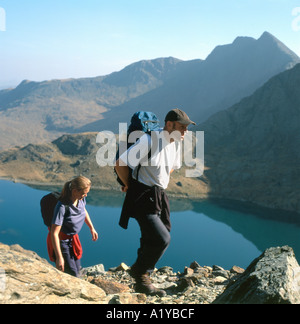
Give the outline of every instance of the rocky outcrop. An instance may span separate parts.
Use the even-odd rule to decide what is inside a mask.
[[[260,257],[253,261],[245,272],[234,282],[229,285],[224,293],[216,299],[215,304],[300,304],[300,268],[293,251],[289,246],[281,247],[271,248],[264,252]]]
[[[172,268],[166,267],[155,271],[152,278],[156,286],[167,290],[169,295],[165,298],[153,297],[147,297],[143,294],[137,294],[134,290],[134,281],[128,272],[129,268],[125,264],[105,272],[104,266],[100,265],[84,269],[82,279],[72,277],[57,270],[45,260],[39,257],[35,252],[27,251],[18,245],[10,246],[0,244],[0,304],[171,304],[179,304],[188,303],[192,304],[211,303],[219,294],[223,292],[230,277],[235,275],[220,268],[201,267],[195,263],[182,274],[174,273]]]
[[[134,293],[134,282],[128,272],[129,268],[124,264],[105,272],[104,265],[99,265],[84,269],[81,279],[75,278],[60,272],[34,252],[27,251],[17,245],[9,246],[0,243],[0,304],[213,304],[300,304],[300,269],[292,249],[288,247],[272,248],[266,251],[250,265],[246,271],[236,266],[229,271],[217,266],[210,267],[206,266],[202,267],[195,261],[181,273],[174,273],[172,268],[164,267],[153,272],[152,277],[154,285],[159,288],[166,290],[168,294],[166,297],[150,296]]]
[[[106,296],[105,292],[100,288],[87,282],[70,276],[60,272],[53,267],[46,261],[33,252],[25,250],[17,245],[9,247],[0,243],[0,268],[1,272],[0,281],[0,303],[3,304],[101,304]]]

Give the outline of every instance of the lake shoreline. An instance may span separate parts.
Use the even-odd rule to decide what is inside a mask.
[[[295,212],[287,210],[277,209],[267,205],[259,204],[244,200],[230,199],[222,197],[209,194],[200,194],[195,196],[191,196],[187,194],[178,194],[166,191],[168,195],[171,200],[196,201],[208,201],[216,204],[223,207],[246,213],[250,212],[261,216],[265,213],[268,215],[274,214],[271,217],[267,216],[265,217],[277,220],[286,221],[286,217],[288,220],[288,222],[292,221],[300,224],[300,213]],[[31,181],[23,179],[17,179],[10,177],[0,177],[0,181],[7,181],[12,182],[18,184],[23,184],[28,186],[35,187],[41,189],[58,188],[63,187],[64,183],[62,182],[53,183],[49,182],[50,183],[35,181]],[[92,186],[92,190],[95,191],[103,192],[121,195],[123,194],[121,190],[107,186]]]
[[[9,181],[14,183],[18,183],[30,186],[44,187],[49,188],[63,187],[65,183],[61,182],[53,183],[49,182],[45,182],[33,181],[21,179],[17,179],[10,177],[0,177],[0,181]],[[201,194],[192,196],[188,194],[178,194],[170,192],[169,191],[168,196],[171,198],[187,199],[192,200],[196,200],[215,199],[219,199],[219,197],[210,197],[209,198],[207,194]],[[122,194],[122,191],[115,188],[109,187],[111,186],[106,186],[92,185],[92,190],[99,191],[110,191],[114,193],[118,193]]]

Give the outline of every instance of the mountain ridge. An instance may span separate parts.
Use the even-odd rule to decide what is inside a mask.
[[[271,77],[294,66],[300,59],[269,33],[264,33],[259,40],[253,40],[237,38],[234,43],[217,47],[206,60],[182,61],[173,57],[139,61],[132,64],[120,71],[109,75],[92,78],[57,80],[38,82],[24,80],[20,85],[14,89],[0,91],[0,150],[15,146],[19,146],[42,141],[47,142],[55,139],[65,133],[79,133],[83,132],[107,130],[118,131],[118,122],[128,122],[134,111],[141,110],[150,110],[156,112],[163,121],[166,113],[171,109],[178,107],[186,111],[196,122],[200,123],[219,110],[226,109],[246,96],[251,94]],[[252,52],[243,50],[241,43],[249,43]],[[233,57],[224,53],[228,50],[237,56]],[[216,60],[216,52],[223,54]],[[264,47],[265,43],[272,44]],[[257,53],[255,57],[251,53]]]
[[[117,131],[117,123],[113,117],[115,113],[124,123],[136,111],[141,109],[153,111],[159,115],[162,121],[168,110],[178,107],[183,109],[190,115],[191,119],[199,123],[203,122],[217,111],[223,110],[238,102],[243,98],[250,95],[272,77],[277,74],[292,67],[300,61],[296,54],[291,51],[275,37],[266,31],[258,40],[250,37],[239,37],[231,44],[217,46],[205,61],[195,61],[181,62],[177,67],[185,67],[175,77],[162,85],[117,107],[110,111],[106,112],[107,116],[104,121],[97,121],[79,129],[79,133],[90,130],[95,131],[105,129]]]

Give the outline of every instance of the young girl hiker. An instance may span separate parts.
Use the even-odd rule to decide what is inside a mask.
[[[91,187],[91,181],[83,176],[80,176],[65,184],[58,202],[55,209],[51,227],[50,240],[48,240],[48,250],[50,245],[52,245],[53,252],[55,253],[55,257],[52,261],[56,262],[57,269],[61,271],[77,277],[79,277],[81,266],[82,249],[78,235],[82,228],[85,222],[91,231],[93,241],[98,241],[98,234],[95,230],[89,215],[85,207],[86,205],[86,199]]]

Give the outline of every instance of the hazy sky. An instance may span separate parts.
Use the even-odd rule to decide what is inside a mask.
[[[74,78],[104,75],[120,70],[127,65],[140,60],[171,56],[186,60],[199,58],[204,59],[218,45],[232,43],[237,36],[250,36],[258,39],[264,31],[268,31],[278,38],[300,56],[300,0],[83,0],[0,0],[0,87],[15,85],[25,79],[39,81],[58,78]]]

